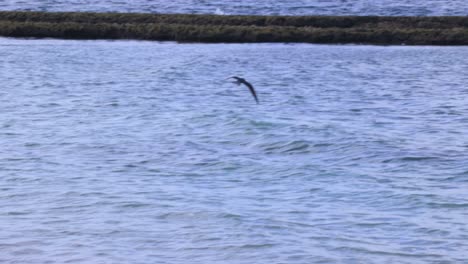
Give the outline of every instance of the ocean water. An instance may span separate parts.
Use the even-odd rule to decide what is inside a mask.
[[[190,44],[126,41],[79,41],[0,39],[0,238],[0,263],[227,263],[466,263],[468,248],[468,80],[467,47],[429,47],[284,44]],[[256,87],[260,100],[257,106],[246,88],[224,81],[230,75],[242,75]]]
[[[402,15],[406,16],[411,15],[423,16],[436,15],[455,15],[464,16],[468,15],[468,2],[464,0],[341,0],[264,0],[260,1],[242,0],[233,1],[223,0],[174,0],[168,1],[164,0],[134,0],[130,1],[110,0],[103,1],[91,0],[44,0],[40,1],[6,0],[0,2],[0,10],[29,10],[52,11],[83,11],[106,12],[185,13],[211,14],[276,15],[384,15],[397,16]]]

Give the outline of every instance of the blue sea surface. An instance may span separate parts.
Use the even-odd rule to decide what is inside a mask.
[[[0,10],[24,10],[47,11],[82,11],[105,12],[133,12],[156,13],[186,13],[209,14],[276,15],[374,15],[407,16],[411,15],[422,16],[438,16],[442,15],[451,16],[455,15],[462,16],[468,15],[468,1],[464,0],[294,0],[263,0],[259,1],[245,0],[230,1],[226,0],[136,0],[129,1],[111,0],[47,0],[35,1],[13,0],[0,1]]]
[[[0,39],[0,253],[0,263],[382,263],[468,263],[468,63],[468,47],[429,47],[284,44],[187,44],[127,41],[80,41]],[[223,79],[232,75],[242,75],[256,87],[261,103],[256,104],[246,87],[233,85]]]

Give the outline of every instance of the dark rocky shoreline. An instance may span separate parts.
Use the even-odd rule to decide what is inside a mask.
[[[66,12],[60,13],[1,11],[0,16],[0,36],[9,37],[56,38],[67,39],[129,39],[188,42],[217,43],[252,43],[271,42],[348,44],[407,45],[468,45],[468,17],[405,17],[361,16],[238,16],[167,14],[105,13],[78,13]]]

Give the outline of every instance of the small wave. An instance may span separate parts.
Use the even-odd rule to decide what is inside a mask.
[[[26,147],[36,147],[40,146],[40,144],[35,142],[28,142],[23,145]]]
[[[395,158],[384,160],[383,163],[400,162],[413,162],[431,160],[438,159],[438,157],[426,156],[406,156],[408,157]]]
[[[39,107],[43,108],[54,107],[58,107],[62,105],[58,103],[46,103],[44,104],[40,104]]]
[[[441,257],[441,255],[437,254],[432,254],[420,253],[404,252],[387,250],[379,249],[364,248],[360,247],[346,246],[343,246],[335,248],[340,251],[352,251],[366,254],[377,255],[397,256],[402,257],[407,257],[405,258],[411,257],[415,258],[432,257]]]
[[[281,142],[280,142],[265,144],[260,145],[261,148],[268,154],[303,154],[311,152],[312,144],[309,142],[301,140],[297,140],[299,141]]]
[[[228,213],[220,213],[216,216],[220,218],[232,219],[239,220],[243,217],[242,216],[238,214]]]
[[[118,207],[125,208],[138,208],[151,206],[151,204],[138,202],[127,202],[125,203],[124,203],[118,206]]]
[[[286,126],[286,124],[278,122],[260,121],[255,120],[251,120],[250,123],[252,125],[257,128],[263,129],[274,128],[278,128]]]
[[[330,143],[318,143],[313,145],[315,146],[313,147],[329,147],[334,145]]]
[[[242,249],[258,249],[267,248],[271,248],[277,245],[278,244],[270,243],[267,243],[263,244],[246,244],[239,247]]]
[[[429,206],[433,208],[468,208],[468,203],[441,203],[431,202],[433,203],[428,203]]]
[[[426,160],[437,159],[437,157],[416,157],[411,156],[407,157],[401,158],[402,161],[421,161]]]
[[[465,172],[457,173],[458,174],[448,176],[440,179],[440,181],[447,182],[468,182],[468,178],[465,176],[468,176],[468,171],[463,171]]]
[[[228,15],[228,13],[227,13],[221,9],[220,8],[216,8],[215,12],[213,13],[216,15]]]
[[[7,215],[16,216],[27,215],[32,213],[30,212],[26,212],[22,211],[24,212],[16,211],[11,211],[13,212],[8,212]]]
[[[118,107],[119,105],[119,103],[115,102],[111,103],[109,103],[105,106],[115,107]]]

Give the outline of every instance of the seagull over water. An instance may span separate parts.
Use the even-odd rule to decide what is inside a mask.
[[[259,101],[256,92],[254,89],[254,88],[251,83],[250,83],[243,78],[236,76],[232,76],[228,78],[225,80],[229,79],[233,79],[236,81],[232,82],[238,85],[239,85],[243,84],[248,87],[256,102],[258,105]]]

